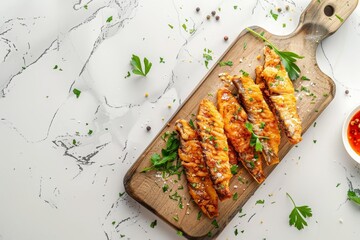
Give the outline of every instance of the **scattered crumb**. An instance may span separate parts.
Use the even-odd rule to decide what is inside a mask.
[[[168,104],[168,105],[169,110],[172,106],[171,104]]]
[[[258,60],[262,59],[261,58],[261,55],[260,54],[255,58]]]
[[[343,223],[343,219],[341,218],[339,218],[339,223],[343,224],[341,223]]]

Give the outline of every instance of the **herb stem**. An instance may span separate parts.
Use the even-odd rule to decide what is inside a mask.
[[[292,202],[294,206],[295,208],[296,206],[296,205],[294,201],[290,195],[288,195],[290,194],[286,192],[286,194],[290,199]]]
[[[260,34],[256,32],[250,28],[246,28],[250,33],[257,37],[258,37],[269,44],[273,49],[277,49],[270,41]]]

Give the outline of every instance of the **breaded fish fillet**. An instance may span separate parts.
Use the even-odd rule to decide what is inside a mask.
[[[188,181],[188,186],[189,192],[194,201],[200,208],[204,214],[211,218],[215,217],[219,215],[218,208],[218,197],[213,185],[206,167],[205,161],[203,157],[201,145],[196,131],[192,129],[188,122],[182,119],[178,119],[175,124],[175,128],[178,132],[180,136],[180,146],[178,151],[182,166],[184,167],[186,173],[186,177]]]
[[[258,136],[263,148],[262,152],[265,160],[268,165],[275,164],[279,162],[278,153],[280,141],[280,133],[276,119],[274,115],[267,104],[258,85],[246,74],[242,76],[234,76],[233,81],[239,92],[241,101],[248,115],[248,119],[252,124],[254,133]]]
[[[219,111],[223,118],[224,122],[224,127],[226,135],[228,139],[234,147],[235,151],[239,154],[239,157],[243,165],[252,176],[258,183],[261,183],[266,179],[263,172],[261,159],[255,151],[254,147],[250,146],[251,135],[247,128],[245,124],[247,121],[247,115],[245,111],[241,106],[237,100],[232,94],[231,91],[225,88],[223,88],[218,90],[217,95],[217,99],[218,107]]]
[[[302,131],[301,120],[298,114],[296,106],[296,99],[294,93],[294,87],[284,67],[281,62],[280,57],[272,50],[268,47],[264,47],[265,63],[263,71],[261,73],[261,78],[259,82],[262,80],[265,86],[263,90],[264,94],[268,95],[269,104],[276,116],[289,141],[294,144],[299,143],[302,139],[301,135]],[[257,75],[259,70],[257,68]]]
[[[227,151],[228,149],[227,139],[224,132],[224,124],[221,116],[212,102],[206,99],[203,99],[200,104],[197,117],[198,131],[201,139],[201,143],[206,162],[212,181],[220,199],[223,200],[231,197],[231,193],[229,187],[229,183],[232,176],[230,169],[229,159]]]

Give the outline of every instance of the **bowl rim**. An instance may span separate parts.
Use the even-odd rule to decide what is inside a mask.
[[[355,152],[351,146],[348,140],[347,134],[348,126],[352,118],[356,113],[360,111],[360,105],[356,107],[347,115],[343,124],[342,131],[342,138],[344,146],[347,152],[351,157],[354,160],[358,163],[360,164],[360,155]]]

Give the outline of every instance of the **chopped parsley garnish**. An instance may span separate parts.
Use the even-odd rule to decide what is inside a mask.
[[[179,221],[179,217],[177,213],[173,218],[177,223]]]
[[[278,14],[273,13],[271,9],[270,12],[270,13],[274,20],[277,21],[278,17]]]
[[[187,33],[187,27],[185,23],[183,25],[182,23],[182,27]]]
[[[72,144],[76,146],[77,144],[77,142],[74,138],[72,141]]]
[[[347,195],[348,199],[360,205],[360,197],[359,193],[352,190],[348,190]]]
[[[81,93],[81,91],[75,88],[74,87],[73,92],[76,96],[76,98],[80,98],[79,97]]]
[[[127,78],[131,76],[130,71],[128,71],[126,76],[123,78]]]
[[[234,231],[234,235],[237,236],[238,235],[238,231],[237,227]]]
[[[231,61],[223,61],[219,62],[219,65],[220,67],[225,66],[233,66],[233,62]]]
[[[235,192],[232,197],[235,202],[238,198],[238,194],[239,193]]]
[[[215,228],[219,228],[219,227],[218,223],[216,219],[214,219],[211,223]]]
[[[162,188],[163,192],[165,192],[169,189],[169,185],[168,184],[164,184]]]
[[[250,75],[248,73],[241,69],[240,72],[241,72],[243,76],[248,77]]]
[[[113,220],[112,225],[115,225],[116,223],[116,221],[114,221]]]
[[[119,192],[119,197],[121,197],[126,193],[124,192],[120,193]]]
[[[294,63],[299,59],[305,58],[293,52],[291,52],[281,51],[277,48],[267,39],[262,35],[264,34],[260,34],[249,28],[247,28],[247,30],[267,43],[270,48],[273,49],[276,54],[280,56],[281,61],[285,68],[291,80],[296,80],[300,75],[301,71],[300,68]]]
[[[264,204],[265,200],[257,200],[255,204],[255,205],[258,204]]]
[[[113,20],[113,17],[111,16],[107,18],[106,22],[109,23]]]
[[[263,147],[262,143],[261,143],[260,139],[268,139],[268,137],[260,136],[256,135],[253,131],[253,125],[251,123],[247,122],[246,121],[245,125],[248,131],[251,133],[250,146],[255,147],[255,150],[258,151],[262,151]]]
[[[146,76],[150,70],[152,66],[152,63],[145,57],[143,61],[144,63],[144,70],[143,72],[141,61],[139,57],[139,56],[133,54],[132,57],[131,62],[130,62],[133,68],[132,72],[137,75]]]
[[[337,183],[336,187],[339,187],[341,184],[342,183]]]
[[[263,122],[261,122],[260,125],[260,129],[264,129],[266,124]]]
[[[334,15],[339,19],[340,22],[344,22],[344,19],[337,14]]]
[[[178,207],[181,209],[183,209],[182,198],[178,193],[176,190],[175,193],[171,195],[169,195],[169,198],[175,201],[178,201]]]
[[[202,215],[202,211],[199,211],[197,215],[197,220],[200,220]]]
[[[150,227],[153,228],[157,225],[157,220],[154,220],[154,221],[150,223]]]
[[[177,232],[178,237],[179,236],[183,236],[183,232],[179,230]]]
[[[290,226],[294,226],[299,230],[303,229],[305,225],[306,227],[307,225],[307,221],[306,223],[305,218],[313,216],[312,215],[312,209],[307,206],[297,206],[291,196],[287,193],[286,194],[290,199],[293,204],[294,208],[291,212],[289,216],[289,224]]]
[[[212,237],[212,232],[210,230],[207,234],[208,237]]]
[[[190,119],[189,122],[190,127],[193,129],[195,129],[195,125],[192,119]]]
[[[311,81],[310,80],[308,77],[304,76],[303,77],[302,75],[301,80],[307,81]]]
[[[173,29],[173,25],[169,24],[167,25],[172,29]]]
[[[235,10],[239,7],[236,5],[233,6],[234,10]]]
[[[204,61],[206,68],[208,68],[208,65],[209,61],[213,60],[212,58],[212,54],[213,54],[212,50],[204,48],[204,49],[203,55]]]
[[[55,70],[58,69],[58,65],[56,65],[52,68]]]
[[[243,49],[246,50],[247,46],[247,42],[244,42],[243,45]]]
[[[160,57],[160,63],[165,63],[164,58],[162,57]]]
[[[90,129],[89,128],[88,135],[91,135],[93,132],[94,131]]]
[[[84,9],[88,10],[88,5],[84,5]]]
[[[237,174],[238,170],[238,165],[232,165],[230,169],[232,174],[235,175]]]

